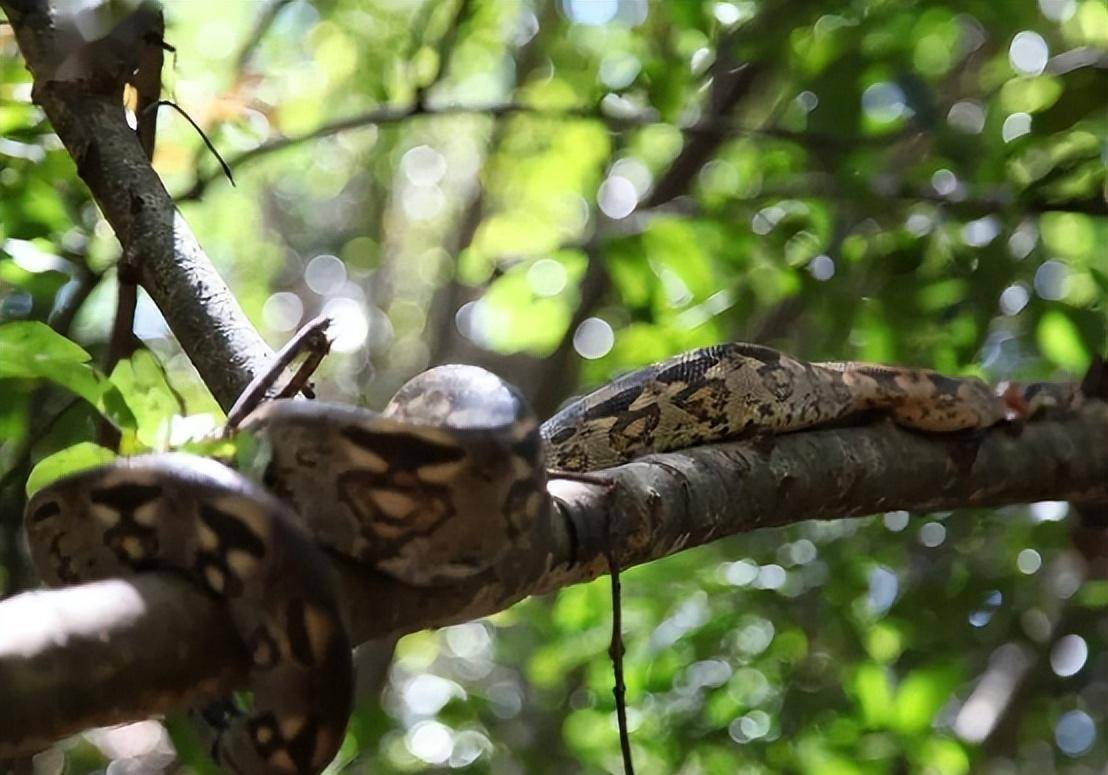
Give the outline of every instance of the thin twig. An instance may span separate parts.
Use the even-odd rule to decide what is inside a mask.
[[[138,294],[138,285],[140,270],[125,250],[123,256],[117,266],[117,283],[118,293],[115,313],[104,365],[104,374],[110,375],[119,361],[132,355],[136,349],[135,337],[133,333]],[[121,435],[120,430],[105,417],[101,417],[97,424],[97,443],[107,448],[118,451]]]
[[[608,114],[601,106],[587,106],[553,109],[517,102],[478,104],[450,104],[431,107],[414,102],[409,104],[384,106],[322,125],[306,133],[273,138],[228,159],[226,164],[233,169],[259,157],[305,143],[372,126],[397,123],[421,116],[438,117],[464,115],[485,116],[494,118],[518,114],[524,114],[552,120],[601,120],[613,131],[634,129],[660,123],[659,118],[651,112],[626,115]],[[687,136],[724,139],[737,136],[751,136],[849,148],[870,145],[886,146],[898,136],[865,137],[794,131],[770,127],[752,127],[719,118],[705,118],[693,125],[679,128]],[[176,201],[192,201],[200,198],[214,179],[213,174],[199,177],[191,188],[176,197]]]
[[[613,616],[611,640],[609,650],[609,655],[613,668],[614,679],[613,694],[615,701],[621,749],[625,775],[634,775],[634,768],[628,728],[626,706],[626,687],[624,681],[623,663],[624,649],[622,641],[622,630],[620,566],[610,545],[606,552],[611,584],[611,600]]]
[[[454,16],[438,44],[438,70],[430,82],[416,89],[413,103],[418,112],[426,111],[426,98],[429,91],[433,89],[444,80],[451,60],[459,38],[459,30],[463,21],[471,15],[472,0],[459,0]]]
[[[151,16],[137,56],[137,67],[128,81],[136,91],[136,125],[135,132],[147,161],[152,161],[155,150],[157,119],[156,109],[161,93],[161,72],[164,61],[164,18],[159,8],[155,9]],[[117,270],[118,295],[114,320],[104,367],[105,374],[110,375],[119,361],[132,355],[136,348],[134,324],[138,298],[138,286],[141,279],[140,256],[125,245]],[[97,441],[102,446],[118,451],[121,438],[120,430],[105,417],[101,417],[97,424]]]
[[[282,9],[290,4],[291,0],[273,0],[260,12],[249,35],[244,41],[235,58],[234,70],[239,73],[244,69]]]
[[[236,185],[231,168],[204,131],[190,115],[175,102],[168,100],[159,100],[149,108],[155,111],[162,105],[171,107],[187,120],[200,137],[207,148],[220,164],[221,170],[232,186]]]
[[[612,630],[608,653],[613,669],[613,696],[615,701],[621,751],[625,775],[634,775],[634,769],[626,710],[626,689],[623,666],[624,648],[622,638],[622,598],[619,560],[616,555],[617,542],[614,535],[612,511],[608,509],[605,514],[603,552],[609,570],[612,612]],[[616,479],[604,472],[574,472],[552,469],[548,471],[549,478],[576,481],[588,485],[603,487],[605,500],[610,499],[618,484]]]

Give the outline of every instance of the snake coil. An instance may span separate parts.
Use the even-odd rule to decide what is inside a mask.
[[[735,343],[696,350],[629,374],[569,405],[540,427],[519,392],[496,376],[473,366],[444,366],[427,371],[403,386],[381,414],[334,403],[275,401],[252,412],[240,429],[263,440],[271,454],[260,485],[214,461],[176,453],[136,457],[62,478],[38,492],[28,504],[25,521],[34,560],[47,584],[59,585],[158,568],[177,568],[227,602],[233,623],[251,656],[252,710],[223,730],[213,751],[218,761],[235,773],[317,773],[333,758],[342,740],[351,705],[351,656],[342,608],[322,546],[354,558],[412,585],[438,585],[512,562],[512,544],[547,515],[546,469],[581,471],[617,465],[639,456],[763,433],[779,433],[839,422],[861,413],[882,412],[902,426],[935,433],[987,427],[1005,418],[1006,403],[980,380],[951,378],[926,370],[851,363],[805,363],[764,347]]]

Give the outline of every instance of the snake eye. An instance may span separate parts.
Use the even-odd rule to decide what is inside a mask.
[[[28,521],[28,525],[34,525],[51,518],[57,516],[61,513],[61,507],[57,501],[50,500],[40,505],[29,515]]]

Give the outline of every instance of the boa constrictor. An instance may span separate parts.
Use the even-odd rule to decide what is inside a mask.
[[[444,365],[419,375],[401,389],[382,413],[318,402],[273,401],[247,418],[241,431],[262,439],[271,454],[260,485],[214,461],[178,454],[141,456],[63,478],[38,492],[27,506],[26,525],[35,562],[48,584],[63,584],[152,568],[176,567],[228,603],[233,621],[252,658],[253,709],[223,730],[213,752],[222,765],[237,773],[317,773],[331,760],[341,741],[351,705],[350,645],[328,565],[316,544],[346,554],[412,585],[438,585],[512,562],[512,543],[546,515],[550,502],[545,490],[547,468],[578,472],[615,465],[643,455],[759,433],[778,433],[832,423],[875,409],[910,429],[939,432],[988,427],[1005,417],[1005,403],[981,380],[950,378],[925,370],[846,363],[807,364],[761,346],[730,344],[696,350],[630,374],[569,405],[540,427],[516,390],[492,374],[474,367]]]

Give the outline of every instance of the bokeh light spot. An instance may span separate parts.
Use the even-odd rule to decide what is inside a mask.
[[[932,548],[939,546],[945,541],[946,534],[946,530],[944,526],[937,522],[928,522],[920,528],[919,535],[919,540],[921,544],[927,547]]]
[[[1032,518],[1037,522],[1053,522],[1062,520],[1068,515],[1068,503],[1064,501],[1042,501],[1030,505],[1030,510]]]
[[[942,196],[948,196],[952,194],[957,190],[959,182],[955,174],[948,169],[943,168],[936,171],[931,178],[931,184],[936,193]]]
[[[447,173],[447,163],[445,157],[435,149],[427,145],[420,145],[407,150],[401,160],[401,169],[410,182],[417,186],[434,186],[441,182]]]
[[[1001,294],[999,298],[999,306],[1000,310],[1004,315],[1013,316],[1019,313],[1028,303],[1030,296],[1027,288],[1021,284],[1017,283],[1007,287]]]
[[[557,295],[565,288],[567,281],[567,272],[561,263],[552,259],[540,259],[533,263],[527,272],[527,281],[533,293],[537,296],[548,297]]]
[[[1009,48],[1009,61],[1015,71],[1021,74],[1033,76],[1041,74],[1044,70],[1049,59],[1049,49],[1045,40],[1036,32],[1025,30],[1015,35]]]
[[[324,307],[322,312],[333,320],[329,333],[333,338],[331,349],[336,352],[342,353],[355,351],[365,343],[369,333],[369,323],[367,317],[362,308],[356,301],[346,298],[337,298],[330,300]]]
[[[1061,300],[1065,295],[1066,287],[1070,272],[1068,265],[1053,259],[1044,262],[1036,271],[1033,283],[1036,292],[1041,298],[1049,300]]]
[[[1002,126],[1002,138],[1005,144],[1030,133],[1033,118],[1027,112],[1017,112],[1008,116],[1005,120]]]
[[[1064,753],[1072,757],[1080,756],[1091,748],[1096,738],[1096,725],[1092,718],[1085,712],[1081,710],[1071,710],[1061,715],[1055,726],[1055,742],[1059,749]]]
[[[334,255],[324,254],[316,256],[309,261],[304,273],[305,282],[312,291],[320,295],[326,296],[337,292],[347,280],[347,274],[344,262]]]
[[[429,764],[443,764],[449,759],[453,750],[453,735],[451,729],[440,722],[428,720],[417,723],[408,732],[405,739],[406,746],[412,755]]]
[[[1020,572],[1029,575],[1033,574],[1039,570],[1042,564],[1042,559],[1040,553],[1034,549],[1028,548],[1021,550],[1017,557],[1017,567]]]
[[[583,321],[574,333],[573,344],[575,351],[581,356],[587,359],[594,359],[601,358],[609,352],[614,344],[614,332],[610,324],[600,318],[590,317]]]
[[[594,26],[606,24],[614,20],[619,10],[619,0],[564,0],[563,7],[567,17],[573,22],[586,25]]]
[[[625,218],[633,212],[638,202],[638,194],[633,183],[625,177],[613,174],[606,178],[598,190],[598,204],[602,212],[607,216],[615,220]]]
[[[1075,634],[1070,634],[1059,638],[1051,649],[1050,660],[1051,667],[1055,674],[1061,677],[1068,677],[1074,675],[1082,669],[1086,663],[1088,656],[1088,645],[1083,638]]]
[[[954,103],[948,112],[947,120],[951,127],[969,134],[979,134],[984,128],[986,119],[985,112],[980,103],[970,100],[962,100]]]
[[[892,532],[899,532],[905,529],[909,525],[910,516],[907,511],[899,510],[885,513],[883,520],[885,527]]]
[[[300,297],[294,293],[285,291],[272,294],[264,303],[262,309],[262,316],[264,324],[273,331],[286,332],[294,330],[299,324],[303,317],[304,308]]]
[[[912,112],[908,106],[904,92],[897,84],[886,81],[871,84],[862,94],[862,107],[864,111],[871,120],[881,123],[888,123],[904,117],[910,116]]]
[[[824,254],[813,257],[807,267],[810,274],[813,278],[819,281],[826,281],[832,278],[835,273],[835,260]]]

